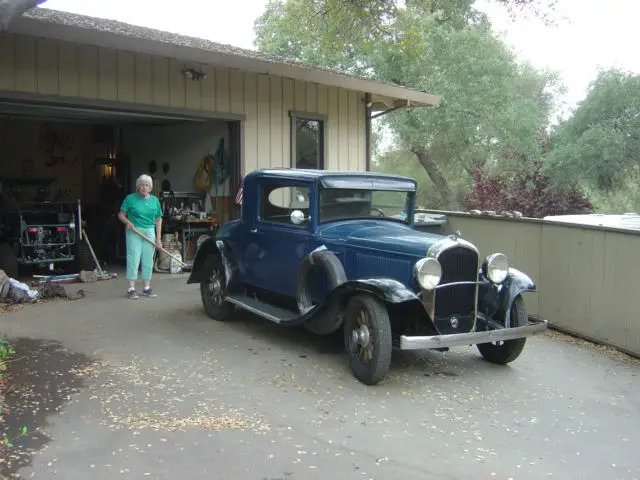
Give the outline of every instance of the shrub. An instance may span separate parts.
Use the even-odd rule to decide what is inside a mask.
[[[549,215],[578,214],[593,212],[593,207],[578,187],[566,188],[560,188],[552,186],[550,178],[540,173],[541,165],[537,165],[532,173],[520,175],[510,179],[491,178],[479,169],[474,172],[474,186],[471,192],[465,199],[465,205],[466,209],[491,210],[500,213],[504,211],[520,211],[525,217],[540,218]]]

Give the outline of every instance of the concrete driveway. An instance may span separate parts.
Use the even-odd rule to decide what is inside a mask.
[[[4,452],[3,473],[21,478],[104,479],[393,479],[640,479],[640,364],[621,355],[606,354],[581,342],[568,342],[556,334],[533,337],[519,360],[507,368],[484,363],[474,348],[462,348],[446,353],[396,353],[389,379],[373,388],[354,381],[343,354],[340,336],[315,337],[299,329],[287,330],[243,313],[229,323],[214,322],[203,313],[197,286],[186,286],[186,276],[156,276],[157,299],[124,299],[124,280],[112,280],[95,284],[66,286],[68,292],[87,291],[86,298],[28,307],[0,318],[0,327],[17,345],[19,360],[12,364],[14,382],[7,396],[10,413],[6,419],[10,434],[26,424],[30,433]]]

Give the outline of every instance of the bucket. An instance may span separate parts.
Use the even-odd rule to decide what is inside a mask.
[[[182,269],[181,263],[179,263],[165,252],[161,251],[158,251],[158,257],[156,263],[156,268],[160,271],[175,273],[181,273]],[[164,234],[163,237],[163,246],[165,250],[182,261],[182,257],[177,242],[173,239],[173,235],[167,235],[167,243],[165,243]]]
[[[162,234],[161,237],[163,244],[168,244],[172,242],[176,242],[177,238],[177,235],[173,234]]]

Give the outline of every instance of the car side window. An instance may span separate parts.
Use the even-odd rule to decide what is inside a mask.
[[[291,220],[291,212],[295,210],[299,210],[303,212],[305,218],[309,218],[309,207],[310,189],[306,187],[277,185],[262,185],[260,199],[260,220],[291,225],[295,225]],[[308,224],[308,219],[301,224],[295,226],[304,226]]]

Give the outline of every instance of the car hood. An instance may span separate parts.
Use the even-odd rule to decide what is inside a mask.
[[[440,235],[413,230],[406,225],[388,221],[365,220],[367,221],[351,221],[334,223],[320,226],[318,233],[326,241],[347,246],[362,247],[371,249],[388,251],[420,257],[426,256],[429,248],[445,237]]]

